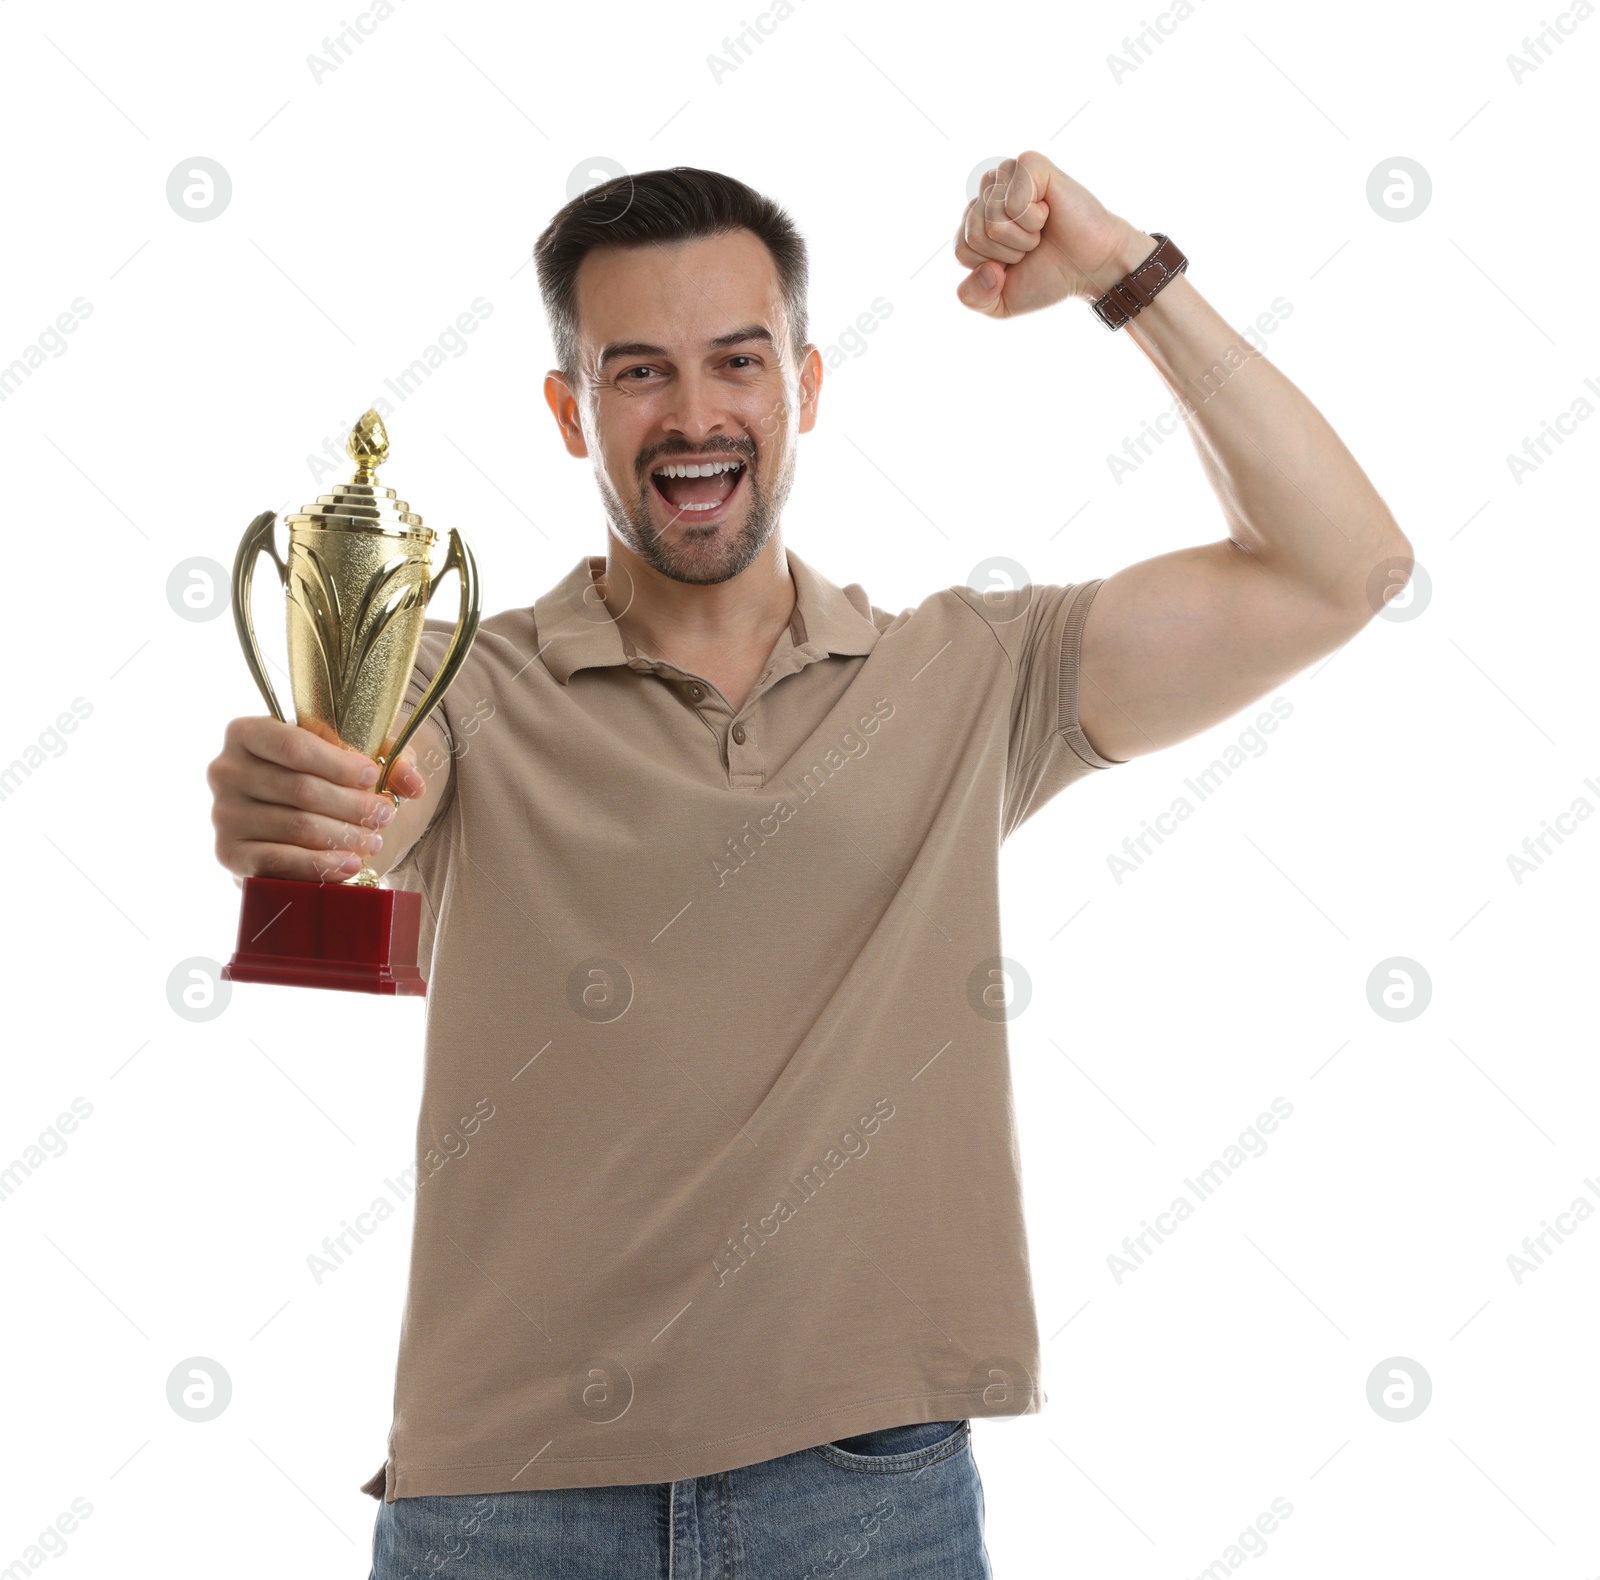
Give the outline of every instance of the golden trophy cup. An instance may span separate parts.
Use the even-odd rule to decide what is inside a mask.
[[[454,527],[441,570],[430,571],[436,535],[375,473],[388,457],[388,437],[377,411],[367,410],[350,434],[346,449],[358,467],[351,479],[286,520],[290,532],[287,559],[280,558],[274,539],[275,513],[263,512],[247,528],[234,561],[231,604],[246,662],[274,718],[287,722],[265,669],[251,617],[251,581],[259,554],[269,552],[285,590],[290,684],[298,725],[374,758],[381,772],[374,790],[384,794],[393,762],[441,699],[472,648],[479,621],[479,589],[474,555]],[[418,958],[420,895],[381,887],[369,863],[348,880],[316,881],[245,877],[237,950],[221,974],[229,980],[425,996]],[[391,734],[413,672],[427,611],[442,579],[453,569],[459,574],[459,612],[449,646],[425,693],[398,735]]]

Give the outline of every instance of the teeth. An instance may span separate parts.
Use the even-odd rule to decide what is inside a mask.
[[[692,464],[676,464],[656,469],[654,475],[658,476],[684,478],[713,476],[737,468],[743,464],[736,461],[719,461],[710,463]]]

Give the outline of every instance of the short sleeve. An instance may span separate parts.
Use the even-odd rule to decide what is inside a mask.
[[[1121,765],[1121,761],[1102,757],[1087,741],[1078,718],[1080,646],[1085,619],[1103,577],[1081,583],[1028,585],[999,596],[958,589],[978,614],[988,622],[1011,663],[1012,685],[1002,826],[1002,840],[1067,787],[1092,772]]]

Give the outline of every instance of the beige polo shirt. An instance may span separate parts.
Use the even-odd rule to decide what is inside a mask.
[[[605,561],[587,556],[534,604],[487,618],[439,713],[451,740],[450,785],[431,823],[389,881],[422,892],[428,999],[413,1246],[387,1463],[364,1489],[383,1498],[670,1481],[708,1475],[896,1424],[1037,1411],[1042,1395],[1006,1043],[1010,982],[1000,963],[997,856],[1002,838],[1076,779],[1107,766],[1077,727],[1077,658],[1083,620],[1100,582],[1029,587],[994,599],[952,586],[895,615],[874,607],[859,584],[839,589],[788,550],[798,606],[750,697],[736,713],[707,681],[626,645],[590,580]],[[428,620],[408,708],[441,660],[451,624]]]

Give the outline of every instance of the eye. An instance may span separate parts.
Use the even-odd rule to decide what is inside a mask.
[[[729,359],[730,365],[734,362],[745,362],[755,366],[755,358],[747,354],[736,354],[734,357]]]
[[[644,364],[623,370],[619,377],[622,381],[643,382],[639,380],[631,379],[630,375],[637,373],[649,373],[655,371]]]

